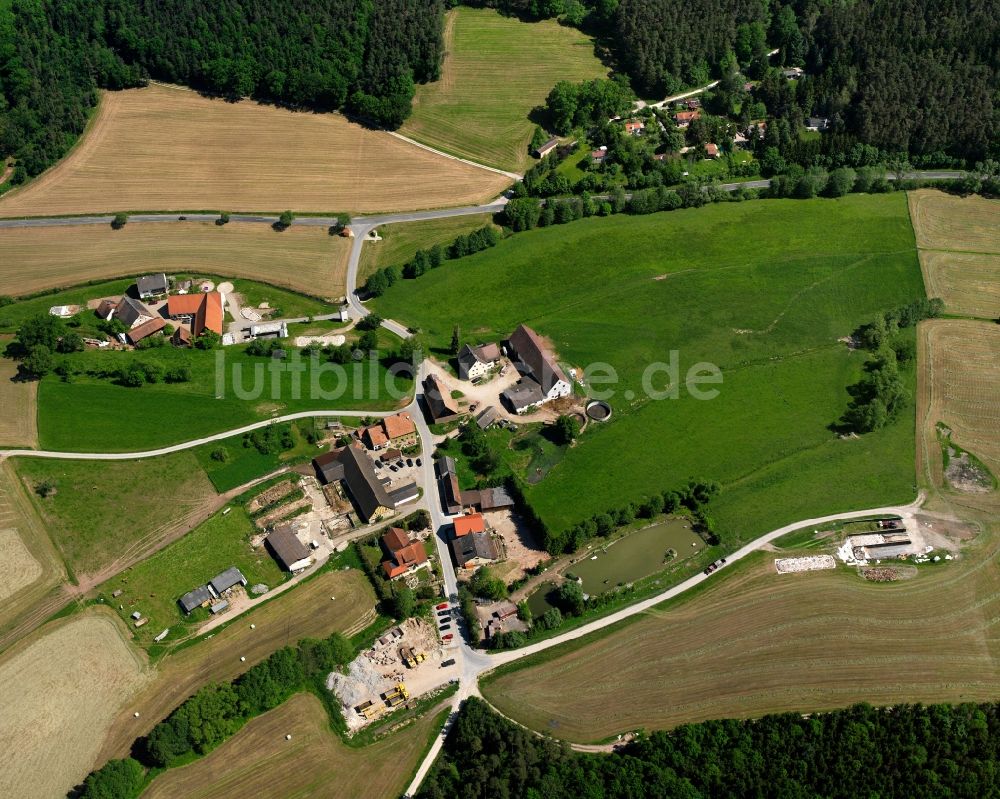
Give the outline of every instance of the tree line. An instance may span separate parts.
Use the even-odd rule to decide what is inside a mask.
[[[874,354],[865,364],[865,374],[859,382],[848,389],[853,398],[841,421],[842,426],[852,432],[862,434],[880,429],[896,418],[908,399],[908,394],[899,372],[900,365],[915,360],[915,346],[911,338],[900,335],[899,331],[915,326],[920,320],[938,317],[944,308],[943,300],[922,298],[904,306],[877,315],[873,321],[861,326],[852,337],[857,344]]]
[[[913,799],[948,796],[957,799],[976,799],[1000,793],[1000,775],[996,767],[996,753],[1000,744],[1000,704],[908,705],[878,708],[865,704],[806,717],[799,713],[769,715],[757,720],[713,720],[650,734],[609,755],[574,753],[567,745],[536,734],[497,715],[480,699],[466,699],[438,758],[416,797],[421,799],[520,797],[527,799],[662,799],[700,799],[710,797],[793,797]]]
[[[59,159],[83,130],[100,88],[119,89],[144,85],[149,78],[184,84],[214,95],[233,98],[248,97],[298,108],[328,110],[342,107],[381,126],[398,127],[409,114],[415,83],[436,80],[442,55],[443,0],[297,0],[279,5],[258,0],[228,0],[207,4],[191,0],[162,0],[154,4],[133,0],[12,0],[9,8],[0,7],[0,155],[14,155],[17,165],[12,182],[21,183]]]
[[[355,654],[355,647],[339,632],[325,639],[303,639],[297,646],[281,648],[230,683],[212,683],[203,687],[153,728],[146,738],[135,743],[132,757],[110,761],[85,779],[79,795],[81,799],[134,799],[144,786],[148,769],[169,767],[209,752],[235,733],[250,719],[276,707],[299,691],[312,691],[320,698],[330,715],[332,725],[339,731],[346,729],[337,702],[325,685],[328,674],[351,661]]]

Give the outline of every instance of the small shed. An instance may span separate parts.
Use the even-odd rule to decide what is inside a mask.
[[[216,594],[220,596],[227,590],[237,585],[246,586],[247,580],[238,568],[233,566],[213,578],[209,584]]]
[[[215,598],[207,585],[202,585],[183,595],[178,601],[185,614],[189,614],[198,607],[206,606]]]
[[[537,157],[542,158],[549,154],[551,152],[558,146],[559,142],[558,138],[553,137],[537,148],[536,153]]]
[[[229,607],[229,602],[226,600],[221,600],[210,607],[210,613],[214,615],[219,613],[223,611]]]

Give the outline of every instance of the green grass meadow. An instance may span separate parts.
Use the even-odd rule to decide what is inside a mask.
[[[468,340],[499,340],[522,321],[552,340],[563,364],[581,369],[600,361],[613,367],[619,378],[612,388],[613,420],[590,428],[541,481],[529,488],[529,497],[544,520],[557,529],[599,512],[702,476],[725,485],[712,511],[723,530],[743,540],[800,517],[913,498],[914,452],[912,410],[883,431],[855,440],[841,440],[828,429],[848,407],[848,387],[861,377],[865,355],[837,341],[878,312],[922,297],[924,291],[904,194],[808,201],[778,200],[731,203],[641,217],[615,216],[518,234],[491,250],[444,266],[414,281],[400,281],[376,304],[379,313],[421,329],[432,346],[445,347],[457,322]],[[648,364],[668,361],[677,352],[680,399],[648,400],[642,378]],[[718,365],[724,381],[715,400],[695,400],[684,388],[685,372],[702,361]],[[650,386],[663,389],[670,378],[654,374]]]
[[[513,17],[502,16],[494,9],[459,7],[448,12],[445,37],[446,52],[440,80],[417,87],[412,113],[400,132],[435,148],[497,168],[524,171],[533,162],[527,149],[535,126],[528,116],[534,107],[542,105],[551,88],[560,80],[578,81],[607,76],[608,70],[595,55],[594,41],[576,29],[551,20],[525,23]]]
[[[156,362],[167,368],[180,364],[191,368],[192,381],[178,384],[159,383],[127,388],[110,380],[80,375],[67,382],[54,375],[46,376],[38,386],[38,429],[41,448],[68,451],[136,451],[178,443],[283,414],[312,410],[343,408],[370,410],[389,410],[401,403],[385,391],[387,372],[381,363],[353,363],[332,372],[333,364],[322,364],[315,370],[307,359],[301,359],[304,371],[296,373],[278,367],[282,364],[269,358],[248,356],[238,346],[212,351],[179,350],[169,346],[153,350],[133,352],[88,351],[69,356],[86,367],[131,361]],[[399,378],[394,381],[401,392],[412,391],[412,381]],[[223,377],[217,379],[217,357]]]
[[[287,578],[263,546],[252,550],[248,540],[255,529],[243,508],[234,505],[228,514],[217,513],[182,538],[145,560],[104,583],[98,591],[129,624],[131,612],[137,611],[149,618],[149,623],[135,632],[140,642],[148,643],[167,626],[171,628],[170,640],[177,638],[186,625],[203,621],[210,616],[206,609],[198,609],[188,616],[184,615],[176,602],[184,593],[208,581],[230,566],[237,566],[248,580],[248,587],[260,582],[272,589]],[[120,588],[125,593],[112,600],[111,593]]]

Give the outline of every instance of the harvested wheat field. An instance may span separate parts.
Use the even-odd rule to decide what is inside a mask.
[[[941,485],[942,461],[935,428],[939,422],[951,429],[950,437],[957,445],[973,453],[996,475],[1000,475],[1000,327],[993,323],[969,320],[938,320],[921,323],[920,332],[920,357],[922,368],[919,390],[918,418],[923,426],[923,444],[920,450],[935,485]]]
[[[1000,253],[1000,201],[987,199],[977,195],[960,197],[931,189],[922,189],[908,193],[909,208],[918,248],[972,252]]]
[[[151,223],[131,222],[118,231],[102,225],[0,229],[0,294],[23,295],[54,288],[74,286],[89,281],[160,271],[169,273],[178,271],[221,275],[261,281],[302,291],[316,297],[343,297],[351,240],[329,235],[323,227],[294,226],[280,233],[263,224],[233,223],[223,226],[207,223]]]
[[[325,799],[393,799],[401,794],[440,722],[432,710],[413,724],[371,745],[359,749],[347,747],[330,729],[328,717],[319,700],[311,694],[297,694],[279,707],[248,723],[244,729],[206,757],[190,765],[171,770],[154,780],[142,799],[164,799],[183,796],[187,799],[219,799],[252,795],[256,799],[321,796]]]
[[[919,250],[919,257],[929,296],[944,299],[948,312],[990,319],[1000,318],[1000,254],[967,253],[927,250]]]
[[[37,446],[36,403],[37,395],[37,381],[17,381],[18,368],[16,362],[3,358],[0,362],[0,408],[4,409],[0,417],[0,446],[31,448]],[[4,347],[9,339],[0,336],[0,347]],[[0,263],[5,261],[0,257]],[[0,293],[4,293],[1,287]]]
[[[0,216],[47,215],[100,212],[214,209],[234,211],[321,211],[388,212],[480,203],[498,195],[510,181],[503,176],[432,153],[383,132],[370,131],[337,114],[295,112],[246,101],[235,103],[203,97],[193,91],[174,86],[152,85],[147,88],[105,93],[86,134],[64,160],[22,189],[9,192],[0,202]]]
[[[0,529],[0,602],[4,600],[30,585],[42,575],[41,566],[24,544],[15,528]]]
[[[976,196],[961,198],[933,190],[919,190],[908,194],[910,211],[919,251],[920,260],[928,295],[941,298],[951,313],[994,319],[1000,316],[1000,200],[991,200]]]
[[[117,620],[105,613],[87,612],[46,629],[38,638],[4,658],[0,665],[0,744],[5,754],[0,770],[0,796],[47,799],[64,794],[87,775],[115,712],[147,679],[142,662],[124,639]]]
[[[185,699],[209,682],[231,680],[285,645],[291,645],[306,637],[321,638],[338,631],[353,635],[375,620],[375,595],[361,570],[352,570],[326,572],[286,592],[235,621],[208,639],[170,654],[158,662],[154,678],[119,715],[101,749],[100,762],[125,755],[136,738],[145,734]],[[138,720],[132,714],[140,712]]]
[[[483,686],[483,695],[503,713],[531,728],[573,741],[590,742],[639,728],[658,729],[719,717],[753,717],[779,711],[820,711],[864,701],[882,705],[906,701],[996,701],[996,663],[1000,652],[994,621],[1000,613],[1000,544],[997,526],[963,548],[964,558],[923,570],[914,579],[883,585],[867,582],[845,567],[799,575],[776,575],[771,553],[755,553],[701,591],[655,609],[636,622],[586,644],[560,648],[542,665],[507,673]]]
[[[0,652],[10,640],[28,632],[50,615],[65,601],[52,596],[49,591],[64,577],[64,571],[49,537],[34,512],[29,499],[24,494],[8,460],[0,465],[0,627],[5,633],[0,639]],[[41,615],[28,624],[26,629],[14,629],[10,626],[15,620],[19,625],[26,620],[24,615],[34,615],[37,610]],[[58,602],[55,606],[42,601],[48,593],[51,601]]]

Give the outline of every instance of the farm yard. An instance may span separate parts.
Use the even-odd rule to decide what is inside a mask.
[[[995,524],[963,549],[963,559],[921,570],[918,577],[885,586],[863,580],[852,569],[821,570],[790,577],[774,573],[773,553],[759,552],[729,567],[725,579],[710,582],[652,610],[623,627],[531,657],[483,681],[482,695],[504,714],[536,730],[576,742],[600,741],[631,730],[670,728],[682,723],[722,717],[748,718],[781,711],[819,711],[862,701],[883,705],[906,701],[988,701],[995,697],[994,664],[1000,652],[986,620],[1000,612],[1000,545]]]
[[[216,494],[191,452],[179,452],[153,459],[134,461],[85,461],[23,458],[14,460],[14,465],[50,536],[78,580],[110,575],[204,520],[216,503]],[[38,486],[48,482],[55,490],[45,498],[37,494]],[[152,485],[157,486],[157,492],[149,492]]]
[[[0,362],[0,406],[5,410],[0,417],[0,446],[17,447],[33,447],[37,445],[36,404],[37,384],[33,381],[16,380],[18,369],[14,361],[4,358]],[[4,336],[0,341],[0,347],[6,347],[8,339]]]
[[[42,628],[41,634],[5,654],[0,661],[0,740],[5,748],[5,766],[0,772],[0,795],[44,799],[63,795],[86,776],[115,714],[142,686],[148,677],[143,661],[126,642],[118,621],[104,612],[90,611]]]
[[[232,506],[228,513],[219,512],[167,547],[109,580],[100,587],[99,591],[128,624],[136,611],[149,622],[134,633],[137,640],[148,646],[165,628],[171,630],[166,641],[173,641],[191,632],[193,627],[209,618],[207,609],[197,608],[185,617],[177,600],[187,592],[206,583],[216,575],[233,566],[237,567],[247,579],[247,591],[254,585],[264,585],[273,590],[287,578],[263,545],[251,549],[250,537],[257,532],[243,508]],[[112,596],[118,589],[123,592],[119,597]]]
[[[552,341],[563,365],[579,369],[606,362],[616,369],[610,422],[589,428],[540,481],[528,487],[528,498],[547,525],[557,530],[651,492],[676,488],[694,476],[720,481],[723,491],[712,503],[712,515],[729,541],[746,540],[797,518],[914,498],[913,406],[882,430],[856,439],[841,439],[830,430],[849,405],[848,387],[861,379],[864,357],[838,341],[879,313],[925,296],[904,195],[855,195],[838,200],[737,202],[643,217],[590,218],[568,225],[520,233],[492,249],[443,266],[415,280],[400,280],[375,303],[379,313],[422,330],[430,346],[446,348],[456,323],[468,341],[501,341],[522,321]],[[689,368],[705,361],[720,367],[724,380],[715,399],[697,402],[681,387],[679,400],[647,400],[642,377],[646,365],[669,362],[675,350],[680,381]],[[659,371],[650,384],[660,391],[672,380]],[[472,306],[463,300],[473,293],[491,300]],[[754,247],[747,248],[747,230],[754,230]],[[912,387],[912,367],[902,377]]]
[[[362,748],[348,747],[331,731],[327,714],[317,698],[308,694],[298,694],[274,710],[250,722],[232,738],[206,757],[185,767],[172,769],[155,780],[143,795],[145,799],[165,799],[182,796],[192,799],[220,799],[237,795],[268,799],[283,799],[290,796],[322,795],[331,799],[353,799],[357,797],[387,797],[400,795],[423,753],[443,723],[443,713],[431,711],[410,725]]]
[[[466,216],[388,225],[376,229],[382,241],[364,243],[359,268],[359,283],[377,270],[389,266],[401,267],[414,256],[417,250],[428,249],[436,244],[446,246],[459,236],[492,224],[492,216],[486,213]]]
[[[350,240],[329,234],[323,227],[292,226],[279,234],[264,224],[230,222],[225,225],[189,222],[183,224],[130,222],[118,231],[107,226],[93,225],[0,229],[0,294],[20,296],[86,282],[161,271],[218,275],[261,281],[301,291],[312,296],[332,298],[343,297]],[[87,297],[100,296],[81,288],[77,293]],[[5,213],[0,200],[0,214]]]
[[[302,212],[385,212],[481,203],[498,195],[511,181],[506,177],[429,152],[397,138],[353,124],[340,114],[301,113],[246,101],[236,103],[208,99],[189,89],[153,84],[147,88],[104,93],[85,134],[66,158],[23,188],[9,192],[0,201],[0,216],[15,216],[107,212],[212,209],[216,210],[278,212],[288,208]]]
[[[560,80],[578,81],[607,76],[608,70],[594,54],[595,42],[575,29],[552,20],[528,23],[504,16],[493,10],[462,7],[449,11],[445,27],[445,55],[440,80],[417,87],[412,114],[400,130],[405,135],[446,152],[505,170],[525,171],[532,162],[527,149],[535,126],[528,117],[535,106],[543,105],[550,90]]]
[[[909,193],[909,203],[928,296],[943,298],[949,313],[992,319],[1000,318],[1000,201],[976,196],[963,198],[932,190],[919,190]]]
[[[125,756],[135,739],[145,734],[185,699],[210,682],[231,680],[282,647],[295,644],[303,638],[325,638],[337,630],[351,636],[375,621],[375,596],[367,579],[360,569],[325,571],[241,616],[239,620],[190,645],[171,651],[157,661],[152,678],[118,715],[103,742],[98,762]]]

